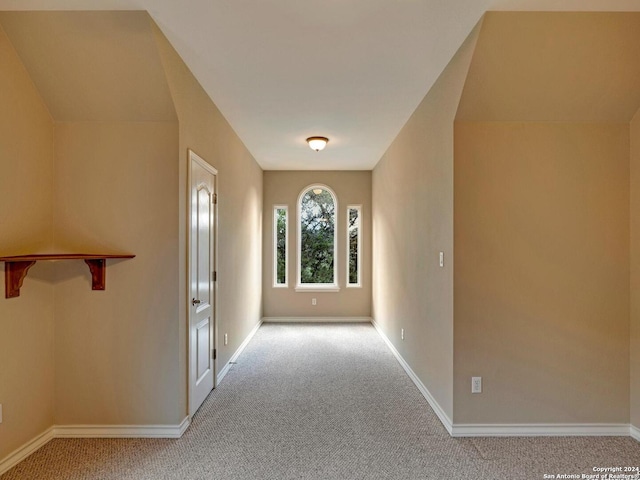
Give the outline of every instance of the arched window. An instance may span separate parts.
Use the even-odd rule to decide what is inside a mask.
[[[339,290],[337,278],[337,221],[338,207],[336,195],[328,186],[319,184],[305,187],[298,198],[298,278],[296,290],[312,290],[335,291]]]

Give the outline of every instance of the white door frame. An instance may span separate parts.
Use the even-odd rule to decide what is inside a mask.
[[[192,183],[192,161],[196,163],[214,176],[214,193],[217,199],[218,181],[218,171],[192,150],[188,148],[187,201],[187,236],[186,240],[188,252],[187,265],[187,296],[186,300],[187,316],[187,359],[188,371],[187,402],[189,419],[196,413],[191,403],[195,386],[192,373],[196,367],[192,360],[192,351],[194,347],[191,341],[191,320],[194,313],[191,303],[192,295],[191,287],[192,245],[191,225],[192,211],[191,193]],[[213,301],[213,324],[211,344],[217,351],[218,335],[218,282],[214,281],[210,291]],[[216,201],[214,205],[213,240],[213,255],[214,267],[217,272],[218,264],[218,210]],[[213,387],[217,387],[217,360],[213,359]]]

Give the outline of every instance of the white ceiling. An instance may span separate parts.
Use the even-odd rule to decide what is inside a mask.
[[[485,10],[573,10],[640,11],[640,0],[213,0],[0,0],[0,10],[102,10],[135,9],[147,10],[171,42],[261,166],[266,170],[287,169],[352,170],[373,168]],[[311,151],[304,140],[313,134],[331,138],[327,148],[319,153]]]

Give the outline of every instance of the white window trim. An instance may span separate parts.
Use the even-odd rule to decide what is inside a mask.
[[[288,205],[274,205],[273,208],[272,224],[273,234],[273,247],[272,251],[273,261],[273,274],[272,278],[273,282],[273,288],[288,288],[288,281],[289,277],[288,272],[289,242],[289,228],[290,230]],[[285,226],[286,224],[285,233],[285,282],[280,285],[277,281],[277,214],[278,210],[285,210]]]
[[[340,287],[336,285],[330,284],[300,284],[295,287],[296,292],[321,293],[325,293],[338,292],[340,291]]]
[[[362,242],[363,231],[362,212],[362,205],[348,205],[346,212],[346,256],[346,288],[362,288]],[[350,250],[349,214],[352,209],[358,211],[358,231],[357,254],[357,271],[358,283],[350,283],[349,278],[350,268],[349,264]]]
[[[337,292],[341,290],[338,282],[339,261],[338,254],[339,206],[337,196],[333,190],[326,185],[315,183],[307,186],[303,188],[297,199],[297,281],[295,289],[296,292]],[[334,223],[334,282],[330,284],[329,283],[321,284],[301,284],[301,201],[304,195],[309,191],[316,188],[320,188],[328,191],[332,196],[335,206],[334,210],[335,214]]]

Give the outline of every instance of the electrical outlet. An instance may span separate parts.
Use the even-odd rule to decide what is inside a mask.
[[[472,377],[472,381],[471,390],[472,393],[482,393],[482,377]]]
[[[444,252],[439,252],[439,265],[440,267],[444,267]]]
[[[317,300],[316,298],[312,298],[311,302],[312,306],[316,306],[317,304]]]
[[[228,335],[226,332],[224,335],[224,345],[226,346],[228,343]]]
[[[405,332],[403,327],[401,330],[401,340],[404,340],[405,338]]]

